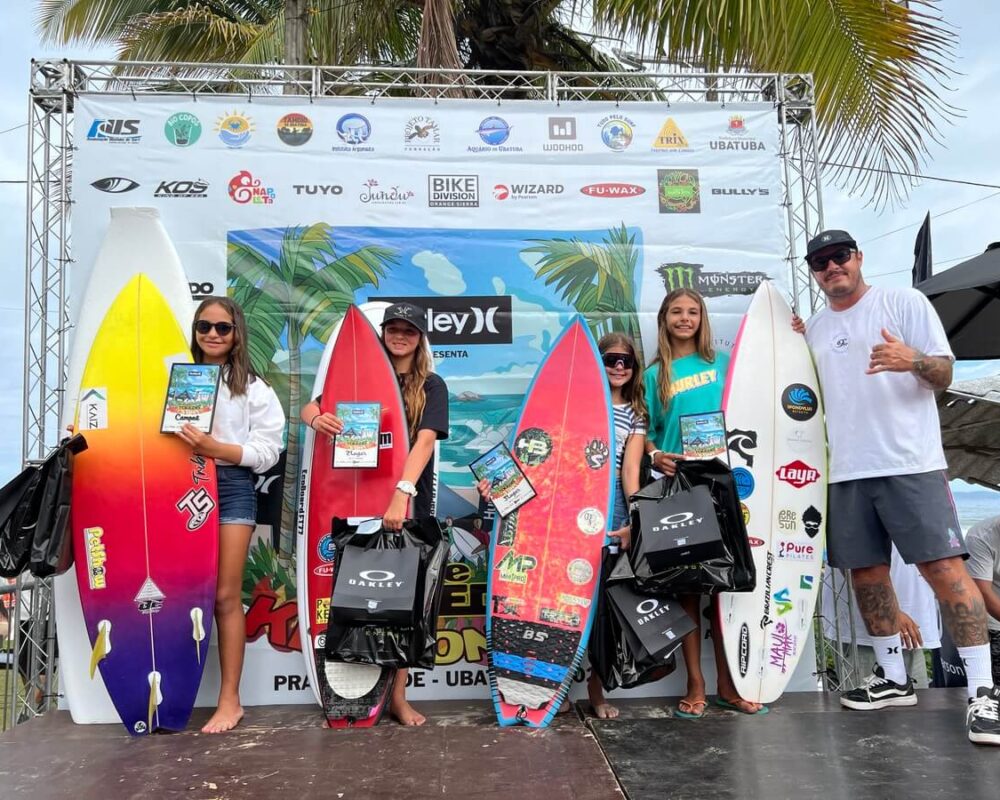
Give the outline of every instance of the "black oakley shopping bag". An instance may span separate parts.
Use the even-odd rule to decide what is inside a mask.
[[[658,497],[644,496],[642,491],[633,497],[632,525],[639,531],[637,547],[654,570],[700,562],[721,556],[726,553],[711,493],[707,486],[695,486]]]
[[[419,549],[411,547],[399,549],[364,548],[347,544],[343,549],[331,601],[331,614],[337,624],[373,624],[405,627],[413,625],[420,558]]]

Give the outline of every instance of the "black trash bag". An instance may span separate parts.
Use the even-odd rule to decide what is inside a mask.
[[[357,526],[348,525],[344,519],[333,518],[332,535],[335,550],[334,592],[345,546],[386,549],[417,548],[420,554],[413,614],[415,624],[411,626],[364,625],[335,622],[332,613],[325,640],[325,654],[328,659],[341,662],[371,664],[399,668],[412,667],[433,668],[437,653],[437,620],[444,584],[443,580],[449,545],[439,522],[433,518],[406,521],[401,532],[380,531],[372,534],[357,534]]]
[[[591,665],[606,691],[621,687],[626,689],[656,681],[672,673],[676,668],[675,652],[684,636],[694,630],[694,623],[673,597],[655,597],[637,594],[632,589],[634,578],[627,554],[605,554],[602,573],[603,582],[588,650]]]
[[[725,551],[724,555],[697,563],[655,570],[642,555],[641,531],[633,524],[633,543],[630,552],[630,561],[635,577],[635,589],[641,593],[656,595],[687,594],[710,594],[724,591],[749,592],[755,588],[756,575],[751,551],[737,491],[729,467],[718,459],[680,461],[674,478],[664,478],[647,485],[632,497],[633,503],[655,502],[666,495],[696,486],[707,486],[711,492]]]
[[[44,475],[29,565],[30,572],[36,577],[42,578],[65,572],[73,563],[72,537],[69,524],[72,489],[72,469],[74,456],[88,448],[83,435],[77,434],[64,442],[46,461],[43,467]]]
[[[0,490],[0,577],[15,578],[30,565],[31,571],[40,577],[63,572],[72,565],[72,544],[68,529],[73,455],[86,449],[86,440],[78,434],[61,442],[41,464],[27,467]]]

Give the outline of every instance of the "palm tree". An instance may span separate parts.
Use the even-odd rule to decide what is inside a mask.
[[[334,246],[331,227],[323,222],[311,226],[285,228],[278,259],[272,259],[242,241],[231,239],[228,245],[228,266],[230,294],[245,309],[250,335],[249,350],[253,368],[276,386],[291,423],[287,428],[286,476],[298,474],[300,456],[298,419],[302,402],[302,378],[301,345],[307,336],[325,343],[359,290],[366,286],[377,286],[388,268],[397,262],[396,250],[371,244],[339,257]],[[287,557],[292,551],[297,486],[295,481],[286,479],[283,488],[279,553]],[[288,352],[287,367],[281,368],[274,363],[275,356],[282,348]]]
[[[630,234],[623,223],[620,227],[611,229],[603,239],[603,244],[595,244],[575,238],[568,239],[530,240],[537,243],[521,252],[539,255],[537,274],[548,285],[554,285],[564,300],[584,316],[595,338],[616,329],[632,337],[641,352],[641,338],[635,299],[638,290],[635,285],[638,254],[635,245],[635,234]]]
[[[46,43],[97,43],[117,45],[120,59],[139,60],[243,62],[252,64],[293,63],[284,53],[310,64],[377,64],[451,66],[456,52],[462,67],[490,70],[622,70],[622,62],[595,46],[595,37],[573,29],[574,11],[587,11],[596,31],[637,44],[653,56],[714,71],[812,73],[815,77],[822,160],[845,185],[881,205],[904,197],[912,180],[896,173],[920,173],[929,141],[938,138],[937,123],[953,111],[941,98],[942,82],[951,75],[956,36],[938,14],[939,0],[843,0],[504,0],[241,0],[38,0],[38,28]]]

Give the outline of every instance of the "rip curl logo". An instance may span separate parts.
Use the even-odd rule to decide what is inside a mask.
[[[204,487],[196,489],[190,489],[174,506],[180,512],[186,512],[190,515],[187,521],[186,526],[189,531],[195,531],[202,527],[216,506],[216,502]]]
[[[746,451],[757,449],[757,445],[758,433],[754,430],[748,430],[734,429],[727,432],[727,446],[729,451],[734,453],[740,457],[744,462],[746,466],[752,468],[754,464],[754,455]]]

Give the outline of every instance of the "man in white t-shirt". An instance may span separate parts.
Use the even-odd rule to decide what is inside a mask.
[[[970,555],[967,565],[970,574],[980,588],[989,617],[988,621],[993,677],[994,682],[1000,684],[1000,516],[995,516],[977,524],[968,531],[966,542]]]
[[[953,355],[939,318],[927,299],[916,290],[870,287],[862,278],[863,255],[853,237],[844,230],[827,230],[808,242],[806,261],[830,305],[810,318],[804,331],[816,363],[824,401],[829,442],[828,555],[831,566],[850,570],[859,607],[879,664],[859,688],[841,695],[841,704],[851,709],[875,709],[917,703],[912,680],[907,676],[901,650],[899,606],[890,578],[891,547],[894,543],[905,563],[915,563],[940,602],[943,622],[953,638],[966,669],[970,696],[966,719],[970,742],[1000,745],[1000,688],[992,684],[986,610],[981,592],[962,562],[967,557],[947,478],[934,392],[951,384]]]

